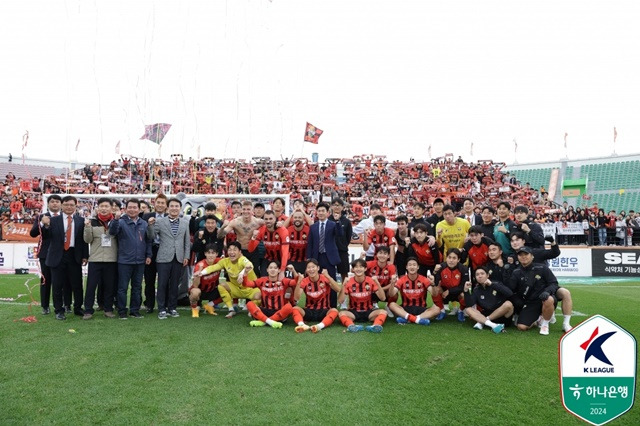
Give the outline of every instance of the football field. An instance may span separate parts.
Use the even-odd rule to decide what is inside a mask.
[[[29,288],[37,301],[39,285],[33,275],[0,275],[0,341],[3,361],[0,365],[1,424],[41,424],[45,423],[86,424],[312,424],[565,425],[582,423],[564,410],[560,398],[558,374],[558,342],[562,335],[560,309],[549,336],[540,336],[537,329],[522,334],[512,327],[499,336],[488,330],[475,331],[470,320],[460,324],[453,315],[427,326],[399,325],[390,317],[381,334],[347,333],[339,321],[317,334],[296,334],[290,318],[282,329],[249,328],[249,318],[243,313],[232,319],[203,315],[195,320],[188,309],[180,309],[181,317],[161,321],[153,314],[143,319],[109,320],[98,314],[90,322],[71,315],[66,321],[56,321],[53,315],[41,316],[39,306],[29,307]],[[595,284],[564,284],[573,294],[575,316],[571,319],[574,326],[592,314],[602,314],[640,338],[640,281],[605,281]],[[640,425],[640,409],[636,403],[632,410],[610,424]],[[34,314],[36,323],[21,320]]]

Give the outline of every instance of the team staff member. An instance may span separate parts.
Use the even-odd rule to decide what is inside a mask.
[[[73,314],[80,316],[85,315],[82,309],[83,297],[82,266],[86,265],[89,254],[88,246],[83,239],[84,220],[76,214],[77,199],[72,196],[64,196],[62,200],[62,214],[51,218],[47,216],[42,217],[43,229],[43,238],[48,238],[50,243],[45,263],[51,268],[54,309],[58,320],[66,320],[63,302],[63,289],[66,284],[71,288],[73,295]]]
[[[467,307],[464,311],[472,320],[476,321],[474,328],[480,330],[485,326],[490,327],[495,334],[501,333],[504,329],[505,325],[509,323],[514,311],[513,305],[508,299],[512,297],[513,293],[507,286],[500,282],[489,280],[488,269],[484,266],[479,266],[475,272],[475,277],[477,285],[472,291],[472,285],[470,281],[465,282],[464,290],[465,304]]]
[[[523,233],[526,245],[532,248],[544,248],[545,244],[544,232],[541,226],[529,218],[529,209],[525,206],[516,206],[514,209],[514,216],[516,220],[516,229]]]
[[[331,221],[340,222],[343,231],[341,237],[336,242],[341,261],[337,266],[337,271],[341,276],[343,281],[345,280],[350,270],[349,254],[348,251],[353,233],[353,228],[351,222],[346,215],[346,211],[344,209],[344,201],[339,198],[334,198],[331,207],[332,214],[327,218]]]
[[[469,222],[464,219],[455,216],[454,208],[450,205],[445,205],[443,208],[443,216],[444,220],[439,222],[436,226],[436,240],[438,245],[444,253],[448,253],[451,248],[461,249],[464,245],[469,229],[471,226]]]
[[[30,231],[31,238],[39,237],[37,249],[39,264],[41,274],[40,279],[40,301],[42,309],[42,314],[46,315],[50,313],[50,306],[52,284],[51,269],[46,264],[46,257],[50,243],[48,239],[43,239],[41,229],[43,226],[42,218],[46,216],[51,217],[57,216],[60,212],[62,198],[56,194],[48,196],[47,203],[47,212],[40,215],[33,225]],[[70,306],[71,300],[70,292],[64,294],[64,306]]]
[[[88,272],[84,303],[84,313],[83,320],[88,320],[92,318],[94,313],[93,305],[94,305],[96,289],[103,292],[102,299],[104,304],[103,308],[105,317],[115,319],[113,301],[116,293],[117,275],[118,242],[116,238],[109,234],[108,230],[110,222],[114,219],[111,209],[111,200],[107,198],[99,198],[97,204],[97,214],[95,218],[86,218],[84,227],[83,238],[86,243],[90,245],[90,255],[88,261]]]
[[[144,293],[144,302],[146,309],[146,313],[153,313],[156,301],[156,286],[157,266],[156,261],[159,244],[159,237],[153,239],[152,246],[152,251],[151,262],[144,267],[144,280],[145,284]],[[154,204],[154,212],[148,213],[143,216],[143,219],[148,222],[150,218],[158,219],[167,216],[167,202],[168,198],[163,194],[158,194],[155,199]]]
[[[394,286],[390,290],[389,296],[397,300],[389,303],[390,310],[397,315],[396,321],[400,324],[414,323],[420,325],[429,325],[431,319],[440,314],[440,308],[434,305],[427,309],[427,294],[433,283],[425,276],[418,274],[419,267],[418,260],[411,256],[407,261],[407,274],[398,279]],[[401,305],[397,305],[398,294],[400,294],[402,301]]]
[[[207,215],[203,221],[204,225],[203,229],[196,231],[193,238],[193,244],[191,250],[195,255],[196,263],[202,261],[205,257],[205,253],[206,247],[212,244],[216,244],[218,247],[222,247],[223,243],[223,239],[218,239],[216,226],[217,224],[217,218],[212,215]]]
[[[407,248],[410,243],[411,237],[408,225],[408,218],[404,215],[400,215],[396,217],[397,228],[395,235],[397,246],[394,263],[400,276],[406,274],[405,264],[406,266],[407,252]]]

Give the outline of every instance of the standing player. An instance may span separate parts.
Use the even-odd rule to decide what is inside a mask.
[[[516,230],[516,225],[514,221],[510,219],[511,206],[509,202],[502,201],[498,204],[497,209],[498,219],[494,226],[493,239],[501,245],[503,252],[507,255],[511,255],[514,253],[511,248],[510,241],[511,233]]]
[[[299,281],[294,292],[296,300],[299,300],[303,292],[306,296],[306,300],[304,309],[295,305],[293,309],[292,316],[294,321],[297,325],[295,331],[299,333],[309,330],[316,333],[329,326],[333,323],[338,316],[338,310],[334,308],[330,308],[330,289],[336,292],[340,292],[340,287],[336,281],[332,278],[326,269],[320,274],[320,266],[317,260],[310,258],[307,262],[306,271],[307,277]],[[305,324],[305,319],[308,322],[313,321],[319,323],[310,327]],[[298,274],[293,271],[294,279],[298,279]]]
[[[373,294],[375,293],[380,300],[385,301],[385,294],[377,280],[365,275],[367,265],[365,260],[361,259],[357,259],[352,262],[352,270],[354,274],[343,286],[338,297],[338,302],[342,304],[348,295],[349,299],[349,309],[339,312],[339,319],[349,332],[357,332],[363,330],[363,326],[354,324],[354,321],[358,322],[373,321],[373,325],[365,326],[366,331],[377,333],[382,332],[384,323],[387,317],[387,313],[382,309],[374,309],[373,302]]]
[[[435,284],[432,295],[434,303],[442,310],[436,319],[441,320],[445,318],[444,302],[460,302],[460,310],[457,317],[460,322],[464,322],[464,308],[465,308],[463,291],[465,282],[469,281],[469,275],[468,268],[460,262],[461,256],[460,250],[456,248],[450,248],[447,253],[446,261],[436,267]]]
[[[215,302],[221,299],[218,288],[219,282],[220,270],[208,275],[202,276],[200,274],[204,269],[217,263],[222,259],[218,257],[219,250],[215,244],[208,244],[204,250],[205,259],[198,262],[195,266],[192,284],[189,290],[189,298],[192,310],[192,317],[199,317],[199,302],[206,300],[209,302],[202,306],[209,315],[216,315],[214,307]]]
[[[383,246],[389,247],[390,258],[390,262],[394,264],[396,244],[395,233],[391,228],[385,227],[386,221],[385,217],[382,215],[378,215],[374,217],[374,229],[370,230],[367,235],[364,236],[363,241],[363,249],[368,253],[370,245],[374,245],[374,253],[372,257],[367,256],[367,260],[373,260],[378,249]]]
[[[514,214],[516,221],[516,229],[522,232],[525,238],[525,245],[526,245],[532,248],[544,248],[545,242],[544,233],[542,227],[529,218],[529,211],[527,207],[522,205],[514,207]]]
[[[264,213],[265,224],[253,232],[251,239],[248,245],[248,251],[255,257],[254,253],[260,242],[263,242],[265,249],[265,254],[264,259],[261,264],[260,276],[267,276],[267,267],[272,261],[276,261],[281,267],[281,271],[283,274],[287,264],[289,253],[289,235],[287,229],[283,227],[276,227],[276,217],[273,211],[269,210]]]
[[[391,298],[395,298],[395,301],[389,303],[389,309],[397,315],[396,321],[400,324],[413,323],[421,325],[429,325],[431,319],[437,316],[440,312],[440,308],[434,305],[427,309],[427,294],[432,283],[428,278],[422,275],[418,274],[419,266],[417,258],[410,257],[407,261],[407,274],[401,277],[390,290],[389,294]],[[402,305],[397,304],[398,293],[402,299]]]
[[[451,248],[461,249],[464,245],[467,234],[470,227],[470,223],[464,219],[455,216],[454,208],[450,205],[445,205],[443,208],[443,214],[444,220],[440,222],[436,225],[436,238],[438,246],[442,249],[444,253],[448,253]]]
[[[402,214],[396,217],[397,228],[395,235],[397,246],[394,263],[395,264],[399,275],[404,275],[406,271],[405,267],[406,263],[408,246],[410,243],[410,231],[408,225],[408,218]]]
[[[496,213],[495,209],[490,206],[483,206],[481,215],[482,219],[482,224],[476,224],[480,229],[484,235],[492,239],[493,239],[494,235],[493,234],[496,221],[495,217]]]
[[[473,320],[476,321],[474,328],[480,330],[485,326],[490,327],[494,333],[498,334],[504,330],[505,324],[510,323],[514,310],[513,304],[508,299],[512,297],[513,293],[507,286],[500,282],[489,280],[488,269],[482,266],[475,270],[475,278],[478,285],[472,290],[472,285],[470,281],[466,282],[464,288],[465,303],[467,307],[464,312]],[[480,308],[479,311],[474,305]]]
[[[484,236],[480,227],[476,226],[472,226],[468,231],[469,240],[465,242],[463,249],[461,250],[462,254],[461,262],[464,263],[469,259],[469,265],[471,272],[471,276],[474,277],[474,271],[478,268],[487,264],[490,260],[488,254],[489,245],[494,241]]]
[[[297,284],[297,280],[286,278],[279,279],[280,266],[277,261],[273,260],[268,262],[267,275],[254,281],[249,280],[245,275],[244,283],[246,287],[252,287],[259,288],[261,292],[262,308],[260,308],[252,301],[247,302],[247,307],[249,312],[254,320],[250,321],[250,326],[255,327],[260,327],[266,324],[273,328],[282,328],[282,321],[291,315],[293,309],[291,304],[285,301],[285,294],[288,288],[294,289]],[[292,265],[287,268],[293,269]],[[300,280],[303,277],[299,275]]]
[[[223,238],[233,231],[235,235],[235,239],[239,244],[243,254],[253,265],[255,260],[251,256],[258,252],[250,253],[248,249],[250,241],[254,231],[264,224],[264,220],[253,217],[253,207],[251,201],[246,200],[241,203],[241,214],[230,221],[226,221],[218,232],[218,237]],[[227,246],[230,246],[231,241],[227,237]],[[240,203],[236,202],[232,203],[232,207]]]
[[[301,274],[306,270],[306,255],[309,232],[309,225],[305,223],[304,213],[301,211],[294,211],[291,217],[292,225],[287,228],[289,235],[289,264],[294,266],[295,271]]]

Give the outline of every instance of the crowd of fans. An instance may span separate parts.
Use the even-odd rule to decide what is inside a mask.
[[[160,193],[211,194],[290,194],[292,199],[302,199],[308,206],[338,197],[348,201],[349,218],[356,224],[367,216],[371,204],[379,204],[388,218],[393,219],[399,215],[412,215],[413,204],[419,202],[431,206],[435,198],[441,198],[461,211],[463,199],[472,198],[479,212],[484,205],[496,206],[499,201],[508,201],[513,205],[526,205],[537,223],[583,223],[585,234],[560,236],[560,243],[598,245],[635,245],[640,243],[640,214],[633,212],[606,212],[594,205],[578,207],[559,205],[548,199],[545,188],[536,189],[503,170],[505,164],[488,160],[471,163],[450,155],[427,162],[405,161],[388,161],[385,156],[363,155],[345,159],[331,158],[322,163],[314,163],[305,158],[274,160],[262,156],[246,160],[205,158],[201,160],[183,159],[181,155],[174,155],[171,162],[123,156],[105,165],[94,164],[57,176],[18,178],[9,172],[1,183],[2,197],[0,212],[3,222],[31,223],[42,210],[42,193],[101,194],[143,194]]]

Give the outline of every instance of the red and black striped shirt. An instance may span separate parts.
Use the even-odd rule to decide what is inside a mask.
[[[300,231],[297,231],[293,225],[288,227],[289,239],[289,260],[292,262],[304,262],[306,259],[306,254],[308,241],[309,231],[309,226],[305,224]]]
[[[344,293],[349,296],[349,309],[357,311],[367,311],[373,309],[372,294],[378,290],[378,287],[371,277],[366,277],[362,283],[358,283],[354,276],[346,282]]]
[[[292,288],[296,286],[297,281],[292,279],[284,278],[280,281],[272,282],[269,277],[262,277],[254,281],[249,281],[245,280],[245,285],[248,287],[258,287],[261,291],[262,303],[261,307],[266,309],[279,310],[285,303],[285,295],[287,288]]]
[[[416,280],[411,280],[407,274],[398,280],[395,286],[401,294],[402,302],[402,306],[406,307],[408,306],[427,307],[426,302],[427,290],[431,283],[427,277],[418,274]]]
[[[330,292],[331,288],[328,279],[324,276],[320,274],[318,281],[314,282],[308,277],[304,278],[301,283],[300,286],[306,296],[305,308],[313,310],[321,310],[330,308]]]
[[[258,234],[255,240],[252,237],[248,247],[249,251],[252,252],[256,249],[260,241],[263,242],[265,249],[265,260],[276,260],[280,262],[282,271],[286,266],[289,255],[289,238],[288,231],[282,227],[274,229],[274,231],[269,231],[265,224],[258,229]]]
[[[388,262],[384,267],[380,267],[377,260],[367,262],[367,268],[366,275],[372,278],[376,278],[382,287],[386,286],[390,283],[392,275],[396,275],[396,266]]]

